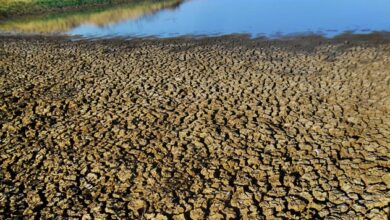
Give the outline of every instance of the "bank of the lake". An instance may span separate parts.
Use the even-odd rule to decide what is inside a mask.
[[[67,38],[43,37],[0,37],[0,214],[4,219],[20,217],[30,218],[135,219],[227,219],[233,218],[264,219],[284,218],[291,219],[336,218],[363,218],[386,219],[389,212],[390,192],[389,158],[390,144],[390,42],[382,36],[345,37],[329,40],[313,37],[272,41],[234,36],[217,38],[150,40],[136,39],[129,41],[114,40],[76,41]]]
[[[141,1],[128,1],[132,3],[117,5],[111,5],[104,7],[81,10],[63,12],[63,13],[50,14],[42,16],[23,17],[0,22],[0,30],[4,32],[31,33],[40,33],[44,34],[65,33],[73,28],[86,23],[98,26],[103,26],[121,21],[127,19],[135,19],[158,11],[164,9],[174,7],[183,0],[162,0],[158,1],[154,0],[143,0]]]
[[[67,12],[83,10],[88,9],[96,9],[104,7],[117,5],[121,5],[129,3],[138,3],[144,0],[0,0],[0,19],[8,19],[16,17],[31,15],[38,15],[54,13],[63,12]],[[154,2],[161,2],[165,0],[154,0]]]

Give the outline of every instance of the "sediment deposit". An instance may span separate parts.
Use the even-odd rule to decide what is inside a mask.
[[[375,43],[369,40],[323,40],[315,39],[268,41],[230,37],[202,39],[75,41],[65,38],[47,37],[0,37],[0,214],[4,219],[19,216],[51,219],[57,217],[72,217],[86,219],[249,219],[268,219],[359,218],[386,219],[389,213],[390,191],[389,154],[390,142],[390,44],[386,41]]]

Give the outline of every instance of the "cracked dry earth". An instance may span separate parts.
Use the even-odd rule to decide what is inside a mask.
[[[66,38],[2,37],[0,48],[0,159],[1,163],[0,184],[0,213],[3,219],[25,216],[29,218],[134,219],[310,219],[316,218],[341,219],[388,219],[390,194],[389,152],[390,146],[390,46],[389,42],[305,40],[268,41],[231,38],[111,41],[72,41]]]

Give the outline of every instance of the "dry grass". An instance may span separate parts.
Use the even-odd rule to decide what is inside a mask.
[[[68,8],[83,8],[88,7],[92,5],[106,5],[131,2],[135,0],[0,0],[0,17],[6,17],[4,18],[11,17],[17,15],[39,14],[43,12],[49,11],[53,11],[62,10]]]
[[[169,0],[161,1],[147,0],[141,2],[139,1],[127,4],[124,6],[107,7],[99,9],[89,10],[85,11],[69,12],[35,18],[23,18],[0,23],[0,30],[7,31],[12,31],[32,33],[48,33],[65,32],[76,26],[80,25],[82,23],[89,23],[97,25],[106,25],[109,23],[117,22],[129,18],[134,18],[165,8],[170,7],[182,1],[180,0]]]

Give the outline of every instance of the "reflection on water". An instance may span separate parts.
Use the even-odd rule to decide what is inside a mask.
[[[60,32],[72,35],[80,35],[86,37],[95,37],[118,36],[122,37],[151,36],[167,37],[189,35],[214,35],[246,33],[254,37],[259,36],[273,37],[283,35],[315,33],[330,37],[346,32],[365,33],[376,31],[390,31],[390,0],[384,0],[260,0],[147,0],[137,2],[130,5],[84,12],[70,13],[46,17],[10,21],[0,24],[0,30],[7,31],[36,32]],[[176,7],[175,10],[165,10],[170,7]]]
[[[179,0],[162,0],[158,1],[154,0],[145,0],[143,1],[136,1],[132,3],[124,5],[103,8],[99,9],[78,11],[76,12],[70,12],[38,17],[31,17],[12,20],[0,23],[0,30],[8,32],[43,33],[64,33],[69,31],[76,27],[78,27],[83,24],[93,25],[99,28],[102,28],[108,25],[117,23],[127,19],[135,19],[144,15],[151,14],[164,8],[175,8],[183,1]]]

